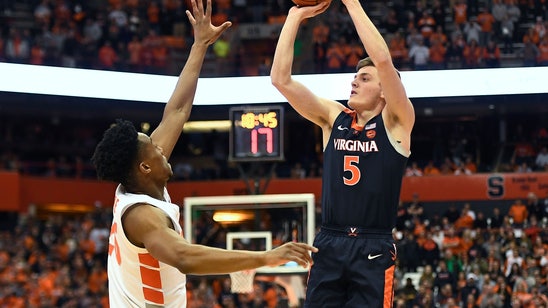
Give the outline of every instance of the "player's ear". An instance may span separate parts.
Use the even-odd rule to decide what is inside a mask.
[[[151,168],[149,164],[145,162],[141,162],[139,165],[139,171],[143,173],[147,174],[151,172]]]

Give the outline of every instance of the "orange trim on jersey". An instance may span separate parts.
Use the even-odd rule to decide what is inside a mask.
[[[143,288],[143,292],[145,300],[158,305],[164,305],[164,297],[162,292],[152,289],[144,287]]]
[[[159,268],[159,261],[157,260],[148,253],[144,254],[140,254],[138,255],[139,259],[139,261],[142,265],[146,265],[150,267],[157,268]]]
[[[394,284],[394,277],[395,265],[393,265],[385,271],[385,278],[384,291],[383,306],[384,308],[388,308],[392,307],[393,303],[394,292],[393,288]]]
[[[162,285],[161,278],[159,270],[155,269],[151,269],[141,266],[140,267],[141,280],[144,285],[155,288],[160,289],[162,288]]]
[[[355,111],[348,108],[345,108],[343,111],[348,114],[355,114]]]

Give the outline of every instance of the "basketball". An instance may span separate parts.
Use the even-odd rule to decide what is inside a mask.
[[[309,6],[314,6],[321,3],[325,1],[331,1],[329,0],[292,0],[292,2],[296,5],[300,7]]]

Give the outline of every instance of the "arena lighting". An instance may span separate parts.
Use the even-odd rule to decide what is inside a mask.
[[[81,97],[164,103],[168,100],[177,80],[177,76],[152,75],[132,73],[54,67],[4,63],[0,63],[0,91]],[[409,97],[413,98],[496,95],[547,93],[548,89],[545,79],[548,74],[548,67],[523,68],[473,69],[422,71],[402,71],[401,75]],[[224,105],[286,102],[285,98],[272,86],[269,76],[247,77],[200,78],[195,100],[195,105]],[[350,83],[355,73],[343,74],[314,74],[293,76],[319,96],[342,101],[347,100],[350,93]]]
[[[251,220],[254,218],[254,214],[252,212],[246,211],[215,211],[212,217],[214,221],[221,223],[238,223],[244,221]]]
[[[224,132],[229,132],[231,125],[231,121],[227,120],[214,120],[210,121],[190,121],[184,124],[183,132],[209,132],[213,131]]]

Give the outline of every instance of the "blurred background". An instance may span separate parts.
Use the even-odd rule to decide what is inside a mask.
[[[475,302],[480,306],[489,293],[501,294],[504,307],[546,306],[547,253],[548,161],[548,94],[532,94],[413,98],[417,118],[412,138],[412,152],[404,180],[398,225],[400,251],[395,302],[400,307],[447,307]],[[0,307],[107,307],[106,251],[114,186],[97,182],[89,160],[104,130],[118,117],[130,120],[145,133],[151,133],[161,118],[163,104],[8,92],[0,92],[0,213]],[[0,62],[178,76],[194,39],[185,13],[190,1],[164,0],[19,0],[0,0]],[[448,0],[388,1],[360,1],[387,41],[397,68],[402,71],[539,67],[548,65],[548,12],[544,0]],[[314,192],[319,203],[322,150],[320,130],[294,112],[285,101],[273,105],[284,108],[283,161],[228,162],[230,129],[213,125],[206,128],[184,130],[170,161],[175,173],[170,189],[176,203],[182,205],[187,196]],[[231,20],[234,26],[208,50],[201,77],[268,76],[278,34],[292,4],[291,0],[212,0],[214,24]],[[358,60],[366,56],[343,4],[334,0],[327,12],[302,24],[295,46],[294,74],[353,73]],[[257,294],[233,294],[224,288],[226,277],[189,277],[189,307],[287,307],[285,288],[270,281],[257,281]],[[229,120],[229,105],[196,105],[189,121]],[[476,275],[472,283],[480,291],[469,299],[468,274]],[[456,237],[460,240],[455,250],[443,239]],[[441,280],[448,271],[452,279]],[[209,244],[223,246],[214,240]]]

